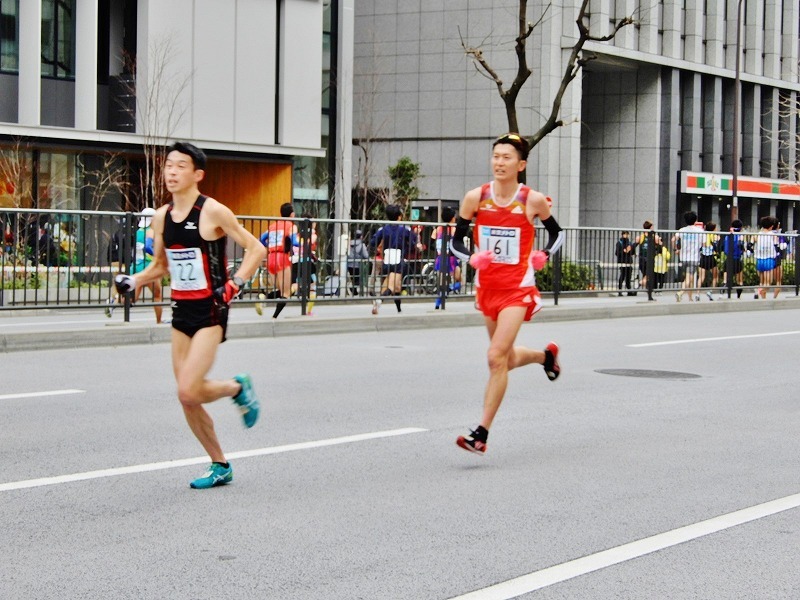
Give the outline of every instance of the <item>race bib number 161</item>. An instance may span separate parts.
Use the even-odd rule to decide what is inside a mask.
[[[514,265],[519,263],[520,255],[520,228],[513,227],[481,226],[479,235],[480,241],[480,247],[485,250],[491,250],[494,255],[494,262],[504,264]]]

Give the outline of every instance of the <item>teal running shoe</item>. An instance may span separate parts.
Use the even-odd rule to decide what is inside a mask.
[[[218,485],[223,485],[231,482],[233,478],[232,466],[225,467],[219,463],[213,462],[204,474],[190,483],[190,487],[194,489],[208,489]]]
[[[237,395],[233,397],[233,401],[239,406],[245,426],[250,429],[256,422],[259,416],[260,404],[253,388],[251,379],[248,374],[235,375],[234,379],[243,387]]]

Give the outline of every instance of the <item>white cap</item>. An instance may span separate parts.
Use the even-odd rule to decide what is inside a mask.
[[[153,216],[156,212],[154,208],[150,207],[146,207],[141,211],[142,216],[138,222],[138,228],[145,228],[149,227]]]

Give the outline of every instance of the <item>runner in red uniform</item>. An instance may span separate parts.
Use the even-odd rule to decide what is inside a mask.
[[[558,346],[551,341],[542,352],[513,344],[523,322],[528,321],[541,306],[540,295],[536,285],[535,270],[542,268],[549,256],[557,251],[563,242],[563,232],[551,213],[549,199],[539,192],[518,183],[518,174],[525,169],[528,150],[526,139],[510,132],[494,141],[491,163],[495,180],[468,192],[461,205],[451,246],[455,256],[468,261],[476,268],[477,307],[484,315],[490,341],[487,357],[490,374],[485,391],[483,415],[479,426],[468,435],[458,437],[457,443],[461,448],[481,454],[486,450],[488,433],[505,394],[509,370],[530,364],[542,364],[549,379],[554,381],[559,375]],[[534,221],[537,217],[548,231],[549,239],[545,251],[534,251]],[[469,225],[474,218],[476,222],[473,237],[478,250],[474,255],[463,244],[463,238],[469,234]]]
[[[271,223],[266,232],[261,235],[260,241],[266,248],[268,253],[267,266],[274,288],[269,294],[258,294],[259,301],[255,305],[256,312],[261,315],[263,311],[263,304],[261,300],[279,298],[273,316],[275,320],[286,305],[286,300],[292,295],[292,259],[294,248],[298,245],[297,228],[294,222],[282,219]],[[280,215],[284,218],[294,218],[295,213],[291,203],[284,203],[280,208]]]

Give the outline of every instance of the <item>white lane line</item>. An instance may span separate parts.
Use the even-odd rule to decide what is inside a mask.
[[[0,400],[27,398],[50,396],[65,395],[85,393],[85,390],[71,389],[66,389],[62,390],[57,390],[36,392],[9,394],[0,395]]]
[[[206,456],[143,464],[49,477],[0,484],[0,492],[53,485],[123,475],[127,475],[208,463],[210,459]],[[338,445],[424,432],[429,430],[420,428],[404,428],[398,429],[374,432],[280,446],[235,452],[226,454],[228,459],[245,458],[290,452]]]
[[[788,331],[782,332],[731,336],[700,338],[667,341],[633,344],[628,344],[627,347],[636,348],[657,346],[681,344],[707,342],[757,338],[762,337],[769,337],[800,334],[800,331]]]
[[[541,570],[482,589],[452,598],[451,600],[506,600],[586,574],[686,542],[785,511],[800,507],[800,493],[722,515],[626,544]]]

